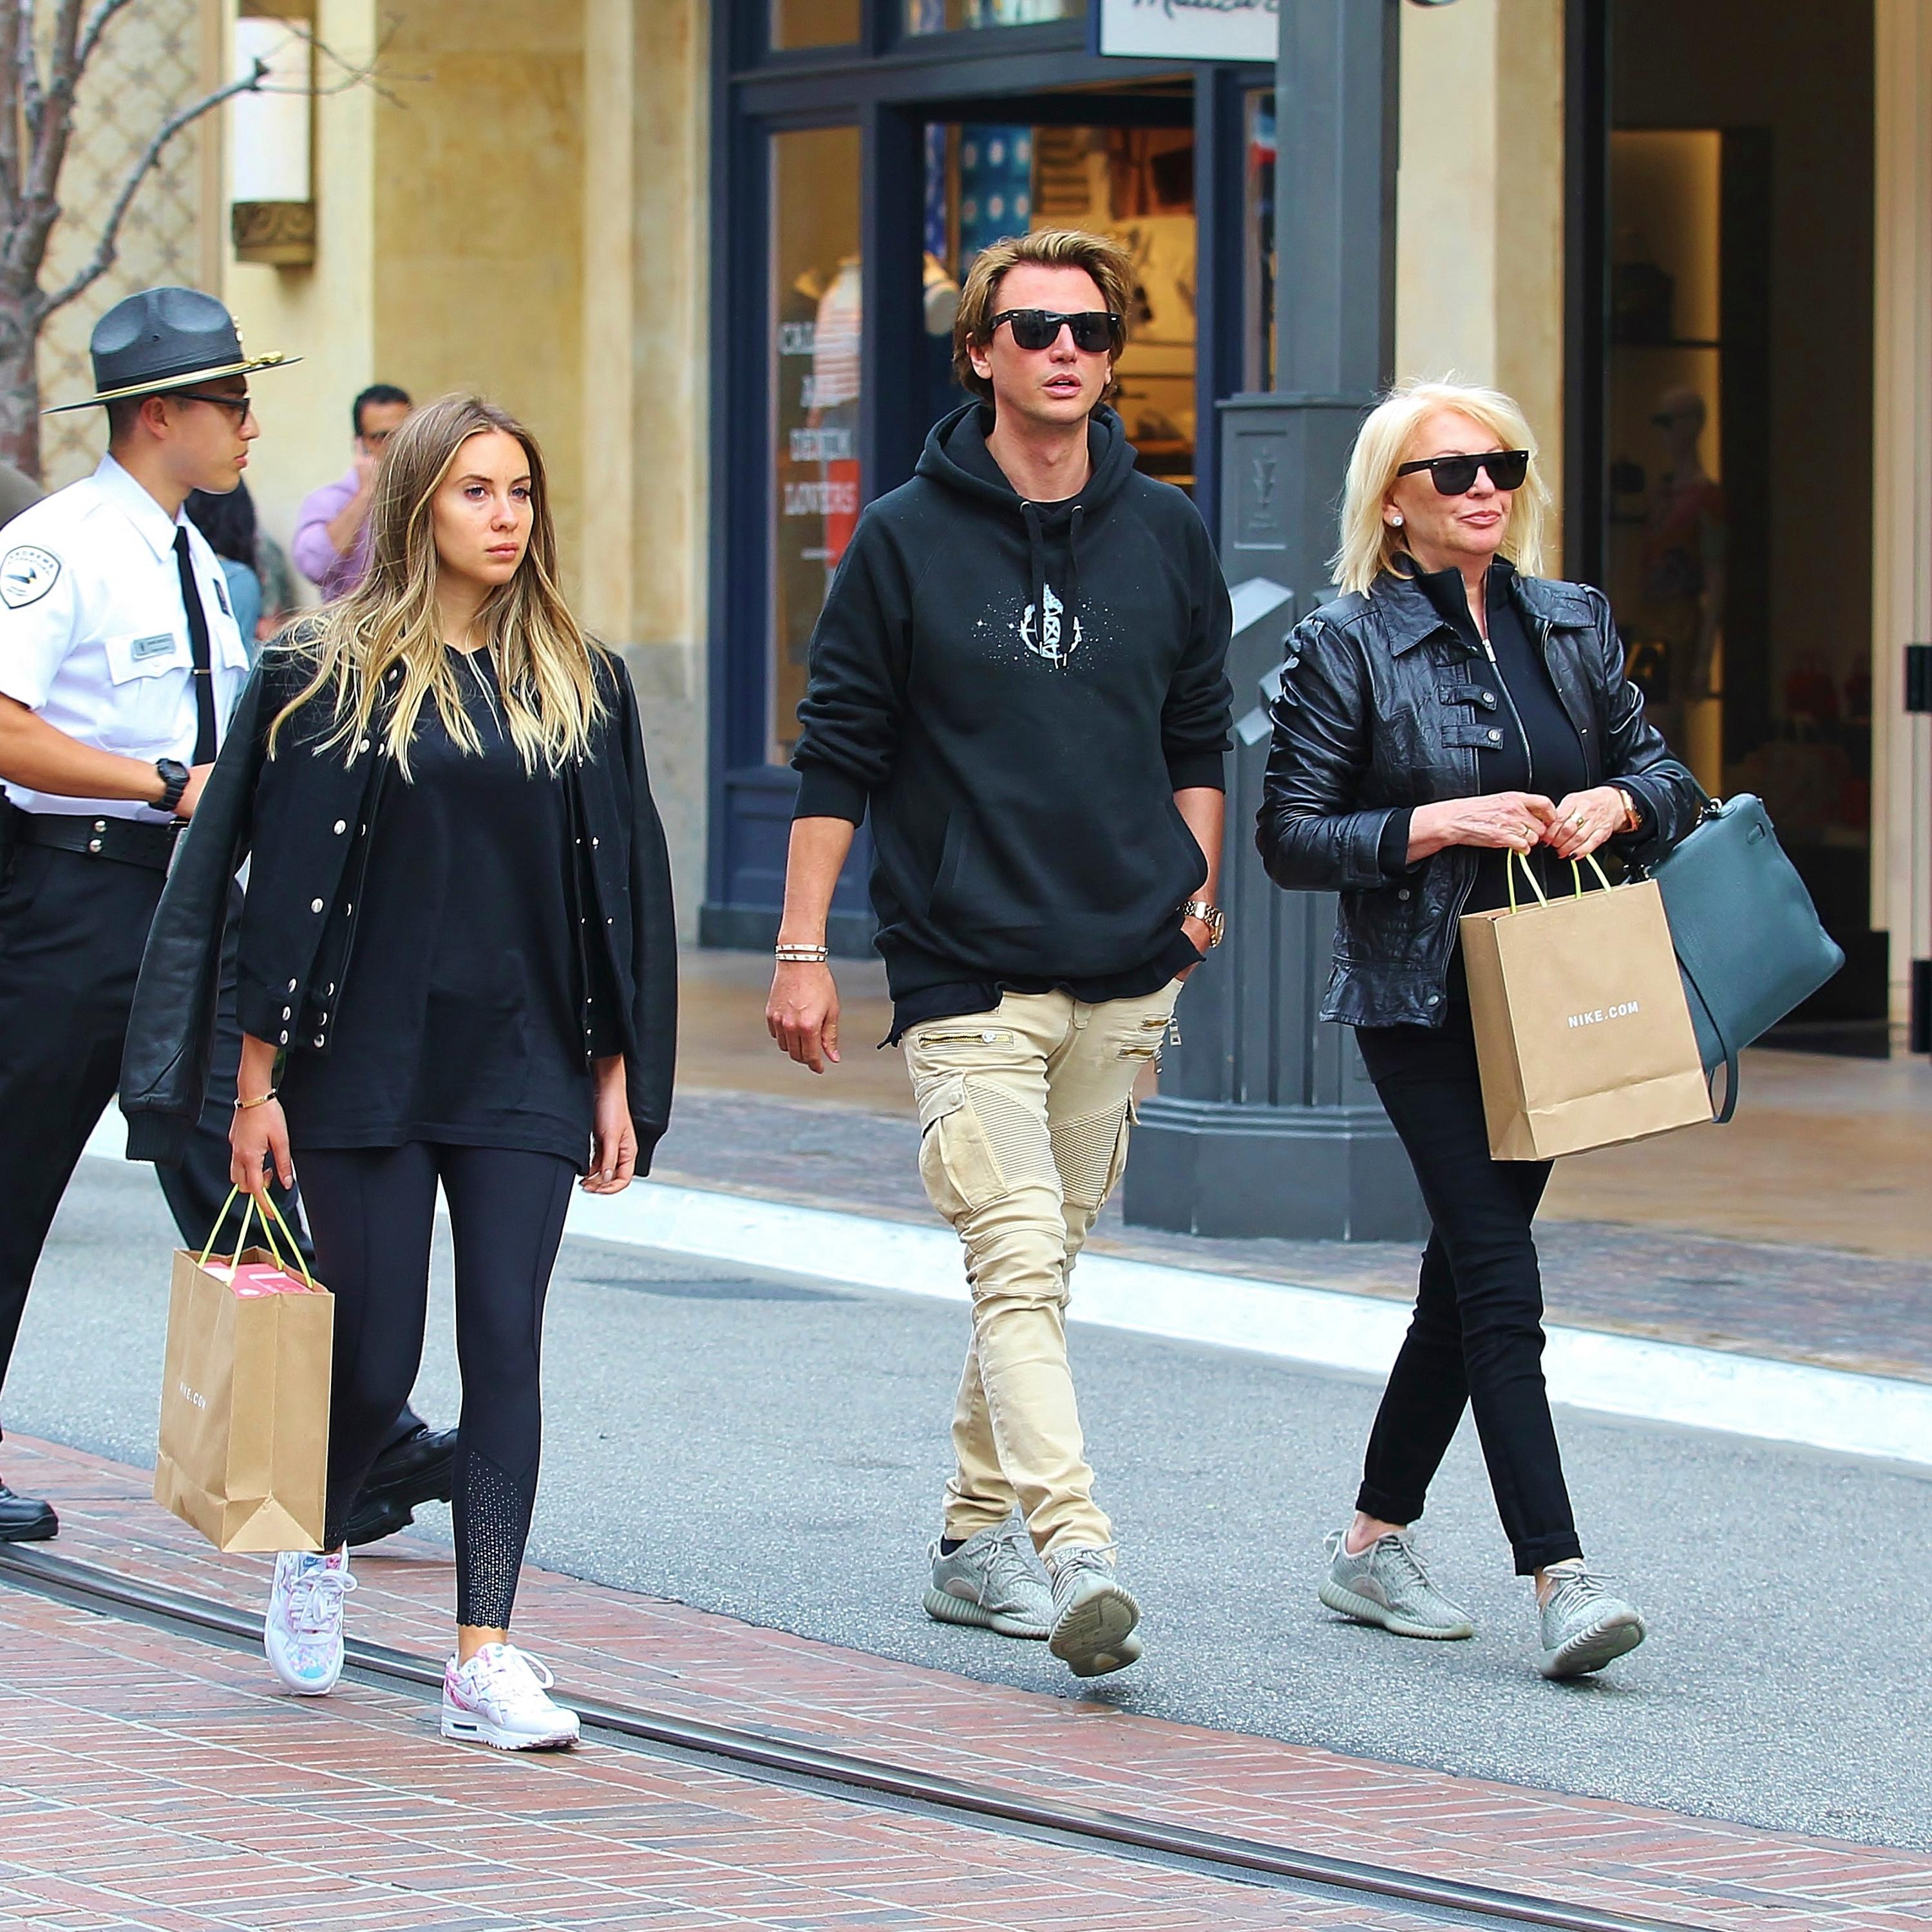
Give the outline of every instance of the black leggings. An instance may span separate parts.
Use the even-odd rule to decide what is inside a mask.
[[[436,1186],[440,1180],[450,1210],[454,1251],[456,1336],[464,1394],[453,1483],[459,1624],[507,1628],[535,1499],[541,1448],[540,1335],[543,1306],[576,1173],[570,1161],[543,1153],[413,1142],[390,1149],[300,1149],[296,1160],[321,1280],[335,1295],[334,1369],[325,1547],[339,1547],[349,1511],[415,1382],[422,1352]]]
[[[1550,1172],[1549,1162],[1494,1161],[1490,1155],[1478,1071],[1466,1007],[1459,1003],[1442,1030],[1405,1027],[1358,1030],[1358,1040],[1384,1108],[1410,1158],[1433,1226],[1422,1261],[1415,1313],[1386,1388],[1369,1444],[1357,1508],[1383,1521],[1407,1524],[1422,1514],[1426,1492],[1467,1406],[1472,1406],[1499,1514],[1521,1575],[1580,1553],[1542,1372],[1542,1295],[1532,1222]]]

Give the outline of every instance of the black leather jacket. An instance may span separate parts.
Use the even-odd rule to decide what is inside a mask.
[[[244,859],[253,856],[244,923],[249,965],[237,988],[242,1030],[296,1052],[327,1052],[334,1013],[353,976],[382,964],[355,956],[357,901],[382,787],[401,782],[386,752],[364,739],[352,761],[340,745],[328,746],[326,698],[291,717],[268,757],[268,727],[308,680],[308,666],[289,651],[270,648],[250,681],[170,871],[145,946],[119,1084],[130,1159],[178,1164],[203,1105],[212,1044],[224,923],[232,882]],[[581,852],[571,882],[580,946],[602,946],[602,973],[580,952],[588,1050],[623,1052],[641,1176],[668,1123],[675,1062],[676,987],[675,922],[666,844],[650,790],[634,693],[623,662],[613,654],[597,661],[608,706],[590,754],[564,768],[563,778]],[[592,982],[614,989],[617,1024],[592,1016],[587,994]]]
[[[1289,637],[1257,827],[1257,844],[1270,877],[1282,888],[1340,892],[1334,963],[1320,1017],[1358,1025],[1441,1024],[1459,917],[1474,881],[1478,856],[1472,848],[1448,848],[1413,867],[1384,868],[1383,830],[1397,810],[1480,793],[1479,752],[1497,726],[1496,676],[1412,580],[1386,574],[1365,594],[1346,594],[1302,620]],[[1645,717],[1642,695],[1628,680],[1606,598],[1594,587],[1510,574],[1510,593],[1581,740],[1590,785],[1613,782],[1629,790],[1643,821],[1638,832],[1612,841],[1612,850],[1632,864],[1654,861],[1694,827],[1704,800],[1701,789]]]

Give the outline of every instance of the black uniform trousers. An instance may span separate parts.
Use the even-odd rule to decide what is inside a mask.
[[[91,1132],[117,1088],[128,1018],[143,948],[165,876],[160,871],[42,846],[14,846],[8,850],[0,894],[0,1378],[10,1361],[33,1274],[61,1199]]]
[[[160,871],[43,846],[0,845],[0,1384],[4,1383],[31,1285],[49,1231],[88,1137],[117,1088],[128,1019],[146,940],[165,878]],[[228,1192],[230,1101],[239,1054],[231,945],[224,957],[220,1026],[208,1103],[182,1168],[160,1171],[163,1186],[184,1244],[206,1244]],[[419,1420],[406,1407],[390,1433],[393,1441],[414,1431]]]

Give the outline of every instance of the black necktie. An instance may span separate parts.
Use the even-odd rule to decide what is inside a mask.
[[[178,525],[174,546],[190,643],[197,718],[197,733],[191,764],[198,766],[213,762],[218,752],[210,638],[206,616],[194,572],[186,526]]]

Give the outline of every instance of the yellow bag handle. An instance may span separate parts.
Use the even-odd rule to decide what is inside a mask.
[[[259,1199],[251,1192],[248,1196],[236,1246],[236,1258],[245,1249],[250,1218],[256,1215],[258,1204],[265,1206],[267,1211],[259,1216],[264,1242],[277,1264],[286,1273],[298,1270],[308,1289],[313,1292],[316,1286],[304,1256],[281,1210],[272,1196],[265,1194]],[[199,1258],[201,1266],[207,1265],[224,1220],[242,1191],[238,1185],[232,1187],[218,1214],[207,1244]],[[280,1228],[294,1258],[292,1264],[284,1258],[271,1226],[270,1216]]]
[[[1509,848],[1510,862],[1507,868],[1510,909],[1513,914],[1520,910],[1516,885],[1516,870],[1520,864],[1539,904],[1546,908],[1549,900],[1525,854],[1512,847]],[[1584,855],[1605,891],[1615,890],[1593,852]],[[1581,875],[1581,861],[1574,859],[1570,862],[1575,884],[1574,897],[1581,898],[1585,892]]]

